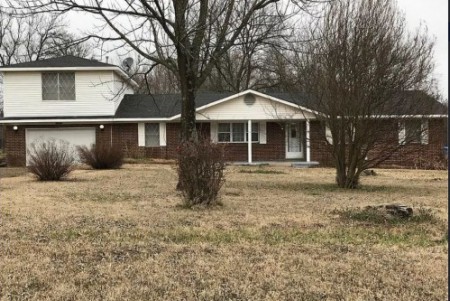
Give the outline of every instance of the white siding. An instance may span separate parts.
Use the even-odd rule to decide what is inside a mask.
[[[4,95],[4,113],[5,117],[37,117],[70,116],[91,116],[114,115],[116,106],[114,100],[115,91],[113,77],[114,71],[75,71],[76,93],[76,100],[72,101],[42,101],[42,91],[41,72],[5,72]]]
[[[133,90],[132,86],[125,82],[123,80],[117,73],[114,73],[114,108],[116,111],[121,102],[125,94],[134,94],[134,90]]]
[[[314,118],[313,113],[306,112],[290,106],[258,96],[256,96],[256,100],[254,104],[250,105],[245,104],[242,96],[241,96],[207,108],[197,113],[197,120],[273,120],[296,119],[301,120]]]

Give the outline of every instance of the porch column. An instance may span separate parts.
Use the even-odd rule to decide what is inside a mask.
[[[248,132],[247,136],[248,144],[248,163],[252,163],[252,121],[250,120],[248,120]]]
[[[310,154],[310,121],[308,120],[306,120],[306,161],[309,162],[310,162],[311,159]]]

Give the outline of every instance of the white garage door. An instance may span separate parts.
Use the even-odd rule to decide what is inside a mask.
[[[75,149],[75,146],[79,146],[83,145],[90,146],[96,142],[95,135],[95,128],[92,127],[88,128],[82,127],[84,128],[40,128],[26,129],[26,144],[28,149],[31,144],[40,141],[44,141],[52,139],[59,140],[64,140],[68,142],[70,147],[74,150],[75,157],[78,159]],[[28,161],[28,153],[27,155],[27,163]]]

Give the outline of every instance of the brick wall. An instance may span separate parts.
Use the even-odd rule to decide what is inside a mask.
[[[144,156],[153,158],[172,159],[176,159],[180,140],[180,123],[167,123],[166,128],[167,147],[137,147],[138,136],[137,124],[117,124],[113,125],[113,144],[117,145],[137,156]],[[267,122],[267,144],[253,143],[253,160],[258,161],[282,160],[285,159],[285,137],[284,130],[280,123],[272,122]],[[226,145],[226,160],[231,161],[247,161],[247,143],[230,143]],[[203,137],[210,138],[210,123],[198,123],[197,126],[198,133]],[[101,136],[97,135],[97,141],[103,141]],[[108,133],[109,127],[105,126],[104,133]]]
[[[64,125],[64,127],[72,127],[96,126],[96,143],[108,143],[121,148],[126,152],[127,156],[172,159],[176,158],[180,137],[180,123],[168,123],[166,129],[167,147],[138,147],[138,127],[136,123],[125,123],[123,124],[106,124],[104,129],[100,130],[98,125]],[[420,167],[418,159],[429,162],[433,162],[442,158],[442,148],[446,143],[446,120],[432,118],[429,122],[429,143],[425,145],[418,144],[402,146],[399,152],[395,154],[382,165],[385,167]],[[253,161],[259,161],[285,160],[285,131],[282,123],[274,122],[267,122],[267,144],[253,143]],[[7,156],[7,164],[13,166],[24,165],[26,156],[25,135],[25,126],[21,124],[16,132],[9,124],[5,129],[5,149]],[[310,128],[311,161],[319,161],[321,166],[332,166],[331,146],[327,144],[323,129],[318,121],[311,121]],[[226,147],[226,161],[247,161],[247,143],[228,143]],[[210,128],[209,123],[197,123],[199,134],[205,137],[210,137]],[[394,130],[388,138],[398,142],[398,133]],[[38,127],[63,127],[59,125],[51,126],[35,125],[37,126],[26,126],[27,128]],[[382,145],[369,155],[374,155],[379,151],[384,150]],[[428,167],[423,164],[421,167]]]
[[[428,128],[429,132],[428,137],[428,144],[417,144],[411,143],[406,145],[400,146],[398,150],[387,160],[382,163],[380,167],[407,167],[411,168],[415,167],[420,168],[429,168],[438,162],[443,162],[443,146],[447,145],[446,132],[447,134],[446,120],[440,119],[430,119],[428,122]],[[391,135],[386,137],[386,141],[393,141],[398,144],[398,122],[392,121],[397,131],[391,132]],[[377,156],[383,151],[383,145],[377,147],[374,151],[370,152],[368,157]]]
[[[443,162],[443,146],[447,144],[447,127],[445,119],[431,119],[428,121],[429,131],[429,137],[428,144],[409,144],[402,146],[398,145],[398,120],[386,120],[386,127],[392,129],[389,131],[383,131],[384,136],[382,142],[376,146],[374,150],[368,153],[369,159],[380,156],[380,152],[385,152],[389,149],[398,148],[390,157],[379,166],[392,168],[399,167],[413,168],[411,167],[425,168],[429,168],[437,162]],[[310,129],[311,131],[311,160],[319,162],[321,166],[333,166],[333,158],[331,152],[332,147],[326,141],[323,128],[318,121],[312,121]]]
[[[311,161],[317,161],[322,166],[333,166],[333,158],[331,150],[332,146],[327,143],[325,136],[325,131],[319,121],[310,121],[310,149]]]
[[[26,156],[25,133],[25,129],[23,126],[19,126],[17,131],[13,131],[13,126],[7,125],[5,128],[5,132],[4,136],[5,138],[5,142],[6,162],[8,166],[25,166]]]

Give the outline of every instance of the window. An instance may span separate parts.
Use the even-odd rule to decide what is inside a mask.
[[[259,142],[259,123],[252,123],[252,142]],[[248,125],[246,122],[245,126],[246,130],[245,141],[248,141],[247,136],[248,138]]]
[[[402,144],[412,143],[423,144],[428,144],[428,120],[412,119],[410,120],[405,120],[399,123],[399,143]]]
[[[218,142],[247,142],[248,132],[248,123],[219,123],[218,128]],[[259,123],[252,123],[252,142],[259,142]]]
[[[422,139],[422,121],[420,120],[408,120],[406,121],[405,122],[405,137],[407,142],[414,143],[421,143]]]
[[[43,100],[75,100],[75,72],[52,72],[50,73],[42,73],[42,94]]]
[[[159,127],[159,123],[149,123],[145,124],[145,146],[149,147],[160,146],[160,138]]]

